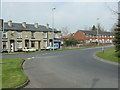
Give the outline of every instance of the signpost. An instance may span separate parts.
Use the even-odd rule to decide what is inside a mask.
[[[4,23],[3,19],[0,19],[0,32],[4,32]]]

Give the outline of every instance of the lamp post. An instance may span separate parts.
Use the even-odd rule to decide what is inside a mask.
[[[97,27],[97,34],[98,44],[99,46],[99,32]],[[97,18],[97,24],[100,24],[98,23],[99,19],[100,18]]]
[[[54,10],[57,8],[52,8],[52,25],[53,37],[53,41],[52,39],[53,43],[53,52],[54,50]]]

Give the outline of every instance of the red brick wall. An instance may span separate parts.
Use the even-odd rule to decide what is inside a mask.
[[[76,39],[74,40],[79,40],[83,39],[84,40],[83,43],[87,42],[85,40],[85,36],[83,32],[78,31],[72,36]]]

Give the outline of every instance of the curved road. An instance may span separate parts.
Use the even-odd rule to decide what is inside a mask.
[[[41,54],[34,54],[26,56],[26,61],[23,66],[24,66],[24,70],[31,82],[30,83],[26,88],[118,88],[118,66],[99,61],[100,60],[96,60],[93,56],[93,52],[94,53],[101,50],[101,47],[97,47],[99,48],[90,48],[86,49],[70,50],[65,51],[49,52]],[[105,49],[112,48],[110,47],[105,47]],[[25,55],[21,56],[24,57],[24,56]]]

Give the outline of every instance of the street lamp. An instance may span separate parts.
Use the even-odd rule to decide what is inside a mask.
[[[99,32],[97,27],[97,34],[98,44],[99,46]],[[97,18],[97,24],[100,24],[98,23],[99,19],[100,18]]]
[[[52,8],[52,25],[53,37],[53,41],[52,39],[53,43],[53,52],[54,50],[54,10],[57,8]]]

